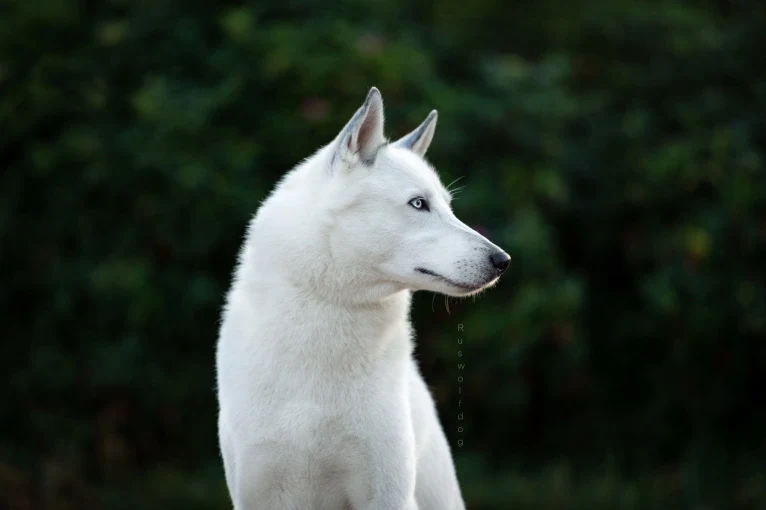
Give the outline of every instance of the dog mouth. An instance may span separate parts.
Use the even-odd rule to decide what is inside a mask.
[[[432,277],[445,283],[453,287],[461,289],[468,292],[472,292],[477,291],[493,281],[494,279],[489,282],[484,283],[479,285],[471,285],[459,282],[457,282],[437,273],[421,267],[416,267],[415,271]]]

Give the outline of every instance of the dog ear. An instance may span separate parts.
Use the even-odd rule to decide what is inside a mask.
[[[342,160],[352,164],[357,159],[368,166],[373,163],[380,147],[386,143],[384,135],[384,114],[382,97],[377,87],[372,87],[369,92],[365,101],[341,132],[337,149]]]
[[[394,143],[396,146],[408,149],[423,157],[428,149],[432,141],[436,126],[438,117],[438,112],[434,109],[417,128]]]

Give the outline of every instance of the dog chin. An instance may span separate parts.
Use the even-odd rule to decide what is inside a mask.
[[[450,289],[448,292],[442,292],[448,295],[455,297],[466,297],[478,294],[482,291],[493,286],[499,281],[499,277],[496,277],[487,282],[473,286],[463,285],[449,285]]]
[[[456,297],[464,297],[473,295],[495,284],[499,279],[499,275],[493,277],[486,281],[477,283],[473,282],[466,282],[458,281],[426,269],[420,268],[416,268],[417,272],[428,276],[433,280],[439,284],[435,286],[430,285],[426,288],[429,290]]]

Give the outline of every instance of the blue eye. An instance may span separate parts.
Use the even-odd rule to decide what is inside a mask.
[[[421,197],[417,197],[417,198],[412,199],[409,203],[412,207],[418,210],[430,211],[429,210],[428,204],[425,199]]]

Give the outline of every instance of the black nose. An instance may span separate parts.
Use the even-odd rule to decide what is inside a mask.
[[[500,251],[491,255],[490,259],[493,265],[498,271],[499,273],[503,273],[510,265],[511,258],[506,252]]]

